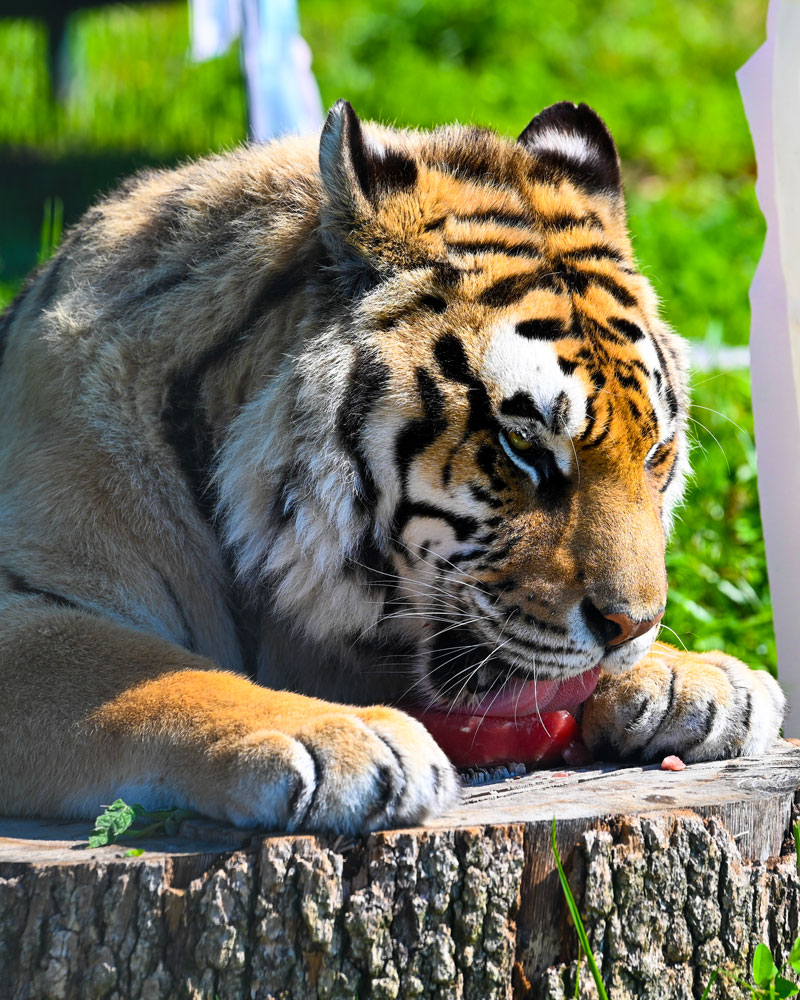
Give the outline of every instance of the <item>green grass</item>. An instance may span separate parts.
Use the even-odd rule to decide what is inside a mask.
[[[748,374],[740,371],[695,374],[691,426],[693,472],[685,502],[679,513],[667,558],[670,587],[665,623],[677,636],[664,629],[661,636],[665,641],[699,650],[721,648],[755,666],[766,666],[773,674],[776,670],[776,651],[756,482],[756,461]]]
[[[561,99],[587,100],[606,118],[619,145],[629,190],[631,224],[639,257],[662,295],[669,320],[688,337],[703,338],[712,324],[728,343],[745,343],[748,335],[747,291],[764,231],[752,192],[754,156],[733,74],[763,38],[766,0],[620,0],[558,4],[537,0],[490,4],[474,0],[300,0],[301,17],[326,105],[346,95],[363,116],[423,127],[455,119],[485,123],[514,136],[541,107]],[[237,52],[200,66],[189,62],[186,3],[142,7],[119,6],[78,14],[71,22],[71,51],[76,72],[64,107],[55,108],[48,98],[44,28],[28,21],[0,21],[0,148],[41,158],[128,154],[134,160],[165,162],[238,143],[245,135],[245,110]],[[22,219],[12,205],[13,224],[0,220],[0,281],[20,277],[34,261],[39,219],[36,209],[48,195],[63,197],[68,224],[86,207],[91,190],[72,200],[51,172],[45,181],[25,161],[27,170],[14,182],[37,187]],[[125,172],[125,164],[111,162],[95,183],[107,189]],[[28,256],[16,252],[21,240]],[[74,188],[74,175],[63,178]]]
[[[424,128],[447,120],[476,121],[515,136],[541,107],[562,99],[588,100],[606,119],[620,147],[628,192],[631,228],[640,262],[662,296],[665,315],[680,332],[693,338],[746,344],[749,329],[748,290],[764,233],[753,192],[754,158],[733,73],[763,40],[766,0],[614,0],[557,4],[534,0],[492,4],[471,0],[299,0],[303,31],[314,52],[315,69],[326,105],[347,96],[363,116]],[[0,221],[0,302],[7,301],[42,249],[42,206],[47,198],[62,198],[65,224],[73,223],[95,196],[144,163],[166,163],[236,144],[245,136],[245,108],[237,51],[203,65],[190,64],[186,3],[113,7],[75,15],[69,32],[75,74],[63,107],[49,101],[43,28],[30,21],[0,21],[0,183],[5,196]],[[758,507],[749,388],[744,374],[698,375],[696,388],[694,478],[670,550],[671,597],[665,621],[690,648],[724,647],[750,662],[775,667],[775,650]]]

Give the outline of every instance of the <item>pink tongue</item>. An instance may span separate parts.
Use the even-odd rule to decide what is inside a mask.
[[[591,695],[598,682],[600,668],[596,667],[565,681],[513,681],[500,692],[490,692],[477,703],[452,709],[453,714],[484,715],[491,717],[518,718],[539,713],[575,708]]]

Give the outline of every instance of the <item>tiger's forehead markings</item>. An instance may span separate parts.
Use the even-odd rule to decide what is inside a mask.
[[[532,338],[518,333],[519,325],[510,320],[496,326],[483,362],[484,377],[500,398],[499,412],[515,423],[535,421],[552,434],[574,437],[581,428],[586,418],[586,391],[583,381],[576,375],[565,372],[552,339]]]

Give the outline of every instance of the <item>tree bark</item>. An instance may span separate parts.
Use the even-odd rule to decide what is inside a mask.
[[[800,799],[800,750],[782,743],[764,758],[694,766],[674,775],[654,768],[613,769],[603,766],[567,772],[541,772],[500,785],[468,789],[460,807],[428,827],[377,833],[359,840],[250,834],[199,821],[185,822],[181,837],[135,844],[147,848],[141,857],[124,857],[128,844],[86,851],[87,825],[0,820],[0,996],[5,1000],[183,998],[283,1000],[394,1000],[559,1000],[573,995],[578,942],[567,920],[550,844],[550,820],[556,814],[558,845],[612,1000],[700,997],[712,970],[723,964],[744,973],[758,941],[767,942],[780,962],[800,931],[800,881],[789,830]],[[597,997],[584,960],[580,977],[580,997]],[[711,997],[739,997],[742,992],[720,979]]]

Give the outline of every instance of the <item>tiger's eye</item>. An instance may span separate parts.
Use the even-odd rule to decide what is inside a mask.
[[[512,447],[517,451],[527,451],[533,447],[533,442],[512,429],[507,432],[507,438]]]

